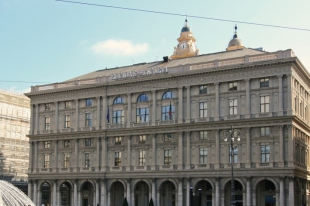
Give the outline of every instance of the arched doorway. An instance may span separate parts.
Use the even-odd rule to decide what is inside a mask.
[[[243,189],[242,184],[238,181],[235,180],[234,182],[235,194],[235,202],[236,202],[235,206],[243,206]],[[231,181],[230,181],[226,184],[225,189],[225,205],[230,205],[231,199]]]
[[[42,196],[41,199],[41,203],[40,205],[50,206],[51,204],[51,190],[52,192],[51,185],[49,183],[45,182],[41,185]]]
[[[274,184],[274,183],[269,180],[261,180],[257,185],[256,193],[257,199],[257,205],[266,206],[276,206],[276,188]]]
[[[93,204],[94,202],[94,189],[93,185],[89,182],[85,182],[82,186],[81,192],[81,196],[82,200],[81,199],[82,205],[82,206],[95,205]]]
[[[134,192],[134,200],[135,206],[147,206],[149,203],[149,188],[147,184],[145,182],[141,181],[136,185]]]
[[[124,198],[124,187],[122,183],[118,181],[116,182],[114,182],[111,188],[111,205],[116,206],[122,206]]]
[[[70,206],[71,204],[71,185],[67,182],[65,182],[61,184],[60,191],[60,202],[61,206]]]
[[[196,196],[199,195],[199,191],[197,190],[201,189],[201,205],[199,206],[212,206],[212,187],[210,183],[207,181],[203,180],[198,182],[195,188],[195,194]]]
[[[176,206],[176,190],[175,186],[172,182],[168,181],[164,181],[166,182],[163,182],[160,188],[160,206]]]

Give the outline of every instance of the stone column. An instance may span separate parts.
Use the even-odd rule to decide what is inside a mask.
[[[156,90],[152,90],[152,126],[155,126],[156,122]]]
[[[96,189],[95,196],[96,200],[94,201],[96,201],[95,204],[95,205],[100,204],[99,195],[99,180],[96,180],[95,185],[96,183],[95,187],[96,185]]]
[[[214,165],[216,169],[219,169],[220,167],[220,161],[221,163],[220,154],[220,130],[214,130],[215,134],[215,163]]]
[[[97,103],[97,125],[96,123],[97,127],[96,129],[98,130],[101,129],[101,109],[100,111],[101,101],[100,102],[101,98],[100,96],[98,97],[96,97]]]
[[[188,130],[186,133],[186,143],[187,141],[186,146],[186,169],[190,169],[191,163],[191,143],[190,134],[191,134]]]
[[[178,194],[177,205],[179,206],[183,206],[183,178],[179,178],[178,183],[178,188],[177,190]]]
[[[57,205],[57,180],[54,180],[53,183],[53,192],[52,196],[53,200],[52,205],[55,206]]]
[[[128,203],[129,203],[130,206],[131,204],[131,194],[130,196],[131,192],[131,179],[127,179],[127,187],[126,191],[127,195],[126,193]]]
[[[28,197],[32,200],[33,199],[32,196],[32,180],[30,179],[28,179]]]
[[[59,126],[59,118],[58,114],[59,106],[58,101],[56,101],[54,102],[55,106],[55,132],[58,132]]]
[[[183,132],[178,132],[178,169],[182,170],[183,168]]]
[[[105,135],[102,139],[102,163],[101,167],[102,171],[106,171],[107,163],[108,152],[107,149],[107,138]]]
[[[127,137],[127,166],[128,170],[126,171],[130,171],[131,163],[132,156],[131,153],[131,137],[129,134]]]
[[[295,148],[293,133],[292,129],[292,125],[288,125],[287,128],[288,126],[288,167],[293,167],[294,165],[294,146]]]
[[[76,99],[75,102],[75,108],[76,106],[75,111],[76,115],[76,119],[75,122],[76,120],[75,125],[75,131],[78,131],[79,127],[79,99]]]
[[[220,206],[220,186],[219,181],[220,183],[220,178],[215,178],[215,206]]]
[[[178,87],[178,102],[179,100],[178,107],[178,123],[183,123],[183,86],[179,86],[181,87]]]
[[[35,172],[39,172],[37,171],[38,169],[38,142],[34,142],[35,155],[34,162],[34,168]]]
[[[278,105],[278,116],[283,116],[283,90],[282,79],[283,75],[278,75],[277,78],[278,76],[279,88],[279,94],[278,99],[279,97],[278,102],[279,102]],[[290,98],[289,101],[291,101]]]
[[[251,128],[246,128],[246,142],[247,140],[246,145],[246,168],[251,168]]]
[[[77,193],[78,199],[77,203],[78,201],[77,205],[79,206],[82,205],[81,200],[81,192],[79,188],[78,187]]]
[[[36,104],[35,108],[36,106],[36,113],[35,126],[36,124],[35,128],[36,132],[34,133],[39,134],[40,131],[39,126],[39,104]]]
[[[30,117],[30,134],[36,134],[34,132],[35,124],[34,117],[35,105],[33,104],[31,104]]]
[[[32,199],[35,205],[39,205],[37,203],[37,195],[38,191],[37,186],[37,180],[34,180],[33,183],[33,188],[34,186],[33,193],[33,199]]]
[[[74,180],[74,189],[73,187],[74,191],[74,206],[78,206],[78,187],[77,189],[78,185],[77,187],[78,183],[78,180],[76,180],[78,179]]]
[[[42,192],[40,187],[39,186],[38,184],[38,192],[37,201],[38,205],[41,205],[42,201]]]
[[[285,75],[287,76],[287,101],[288,99],[287,104],[287,116],[289,116],[293,115],[292,100],[293,102],[292,86],[292,75],[290,74]]]
[[[154,204],[155,206],[156,204],[156,180],[154,177],[152,180],[152,197]]]
[[[54,156],[55,160],[54,164],[55,172],[58,167],[58,140],[54,140],[54,146],[55,144],[54,152]]]
[[[96,147],[97,147],[96,150],[97,154],[96,155],[97,162],[96,160],[96,168],[97,166],[96,170],[99,171],[100,171],[100,137],[99,137],[97,138],[96,139],[96,144],[97,142]],[[99,203],[98,201],[97,203]]]
[[[291,176],[289,178],[289,188],[288,201],[288,205],[293,205],[291,206],[295,205],[294,200],[295,200],[294,193],[294,178],[295,177]]]
[[[186,105],[187,107],[186,112],[187,110],[186,121],[188,123],[190,123],[191,119],[191,101],[190,90],[190,86],[188,86],[186,87],[187,91],[186,89],[187,95],[187,101]]]
[[[33,172],[33,142],[30,142],[29,140],[29,167],[28,172],[31,173]]]
[[[247,178],[246,186],[247,184],[246,196],[247,206],[251,206],[252,205],[251,202],[251,177],[247,177],[246,180]]]
[[[278,164],[279,167],[284,167],[284,144],[283,129],[283,125],[280,125],[279,128],[279,164],[278,162],[279,166]]]
[[[157,156],[156,151],[157,148],[156,143],[156,134],[152,134],[152,165],[151,163],[152,167],[152,170],[156,170],[156,159],[157,161],[156,154]]]
[[[219,82],[216,82],[214,83],[215,87],[215,114],[214,119],[215,121],[219,121],[220,117],[220,104],[219,89]]]
[[[75,141],[75,171],[77,172],[79,169],[79,164],[77,163],[79,163],[78,148],[78,144],[79,142],[77,138]]]
[[[252,206],[256,206],[256,191],[254,188],[252,191]]]
[[[111,192],[109,188],[108,193],[108,197],[107,195],[108,203],[107,205],[110,206],[111,204]]]
[[[132,108],[131,103],[131,93],[128,93],[127,95],[128,99],[127,97],[128,104],[127,113],[127,127],[130,127],[131,126],[132,116],[131,118],[132,113],[131,113],[132,111],[131,106]]]
[[[100,206],[103,206],[107,205],[107,194],[106,183],[106,179],[101,179],[101,201]],[[110,205],[109,203],[108,205]]]
[[[250,88],[250,79],[245,79],[246,85],[246,107],[245,118],[250,118],[251,116],[251,103]]]
[[[187,180],[186,183],[186,206],[190,206],[190,178],[185,179]]]
[[[284,185],[284,177],[281,176],[280,179],[280,198],[279,203],[280,201],[280,206],[283,205],[285,205],[285,200]]]
[[[102,100],[103,104],[102,115],[102,123],[101,125],[103,129],[106,129],[107,127],[108,119],[107,121],[108,107],[107,101],[108,101],[106,96],[103,96]]]

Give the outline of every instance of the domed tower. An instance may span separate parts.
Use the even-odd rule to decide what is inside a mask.
[[[172,56],[170,56],[170,59],[176,59],[189,57],[196,56],[198,55],[199,51],[196,46],[195,44],[196,40],[194,37],[190,27],[189,27],[187,23],[187,19],[186,18],[184,27],[181,30],[180,37],[176,40],[179,42],[177,46],[178,47],[174,47],[174,52]]]
[[[232,40],[230,41],[226,50],[229,51],[242,49],[246,48],[243,45],[243,44],[242,40],[238,38],[237,33],[237,25],[235,25],[235,33]]]

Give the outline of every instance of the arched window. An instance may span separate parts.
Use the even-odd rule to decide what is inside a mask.
[[[142,102],[149,101],[149,99],[147,95],[146,94],[142,94],[138,97],[137,102]]]
[[[113,103],[114,104],[123,104],[124,102],[122,97],[119,97],[115,98],[115,99]]]
[[[163,101],[165,99],[170,99],[175,97],[173,92],[169,91],[168,91],[164,93],[162,97]]]

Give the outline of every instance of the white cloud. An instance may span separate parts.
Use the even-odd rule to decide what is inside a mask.
[[[92,51],[97,54],[102,54],[120,56],[133,56],[143,54],[149,51],[149,46],[147,43],[135,44],[128,40],[120,40],[110,39],[105,41],[96,43],[91,48]]]

